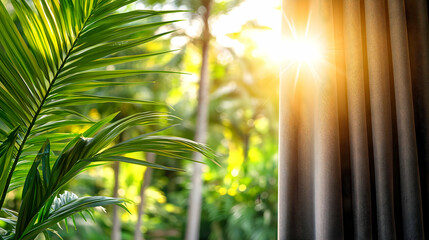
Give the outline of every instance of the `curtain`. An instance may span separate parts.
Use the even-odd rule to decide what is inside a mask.
[[[425,0],[282,0],[282,35],[283,39],[302,37],[312,38],[322,46],[323,59],[316,63],[306,64],[284,61],[280,77],[279,192],[278,239],[422,239],[429,236],[429,43],[428,6]]]

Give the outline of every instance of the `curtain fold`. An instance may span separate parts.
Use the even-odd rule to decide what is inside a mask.
[[[423,212],[425,229],[429,229],[429,146],[429,66],[429,30],[427,5],[427,1],[421,0],[405,0],[406,19],[409,43],[409,48],[411,72],[414,111],[418,156],[418,160],[420,172],[420,180],[422,192]],[[426,230],[426,238],[429,234]]]
[[[350,151],[352,192],[353,220],[355,222],[354,235],[358,239],[370,239],[372,234],[371,215],[371,201],[370,172],[367,128],[366,119],[365,84],[364,61],[362,39],[362,28],[361,19],[360,2],[355,0],[345,0],[343,5],[344,9],[344,39],[345,67],[347,86],[349,125],[349,139]]]
[[[284,103],[284,107],[280,116],[280,121],[285,124],[279,126],[280,136],[279,154],[284,156],[284,161],[279,161],[279,167],[285,170],[279,172],[279,182],[285,182],[284,187],[279,188],[279,210],[285,214],[279,214],[279,222],[283,222],[283,226],[278,226],[285,231],[279,231],[279,239],[292,239],[298,236],[300,238],[310,238],[315,230],[314,218],[315,214],[314,209],[314,183],[313,179],[314,169],[313,154],[314,156],[314,134],[315,130],[314,125],[315,87],[311,85],[307,87],[309,85],[307,81],[310,76],[303,71],[301,76],[299,66],[293,65],[284,70],[282,75],[290,81],[280,81],[280,92],[286,93],[280,96],[280,102]],[[309,11],[310,1],[306,0],[298,1],[289,1],[285,3],[289,6],[285,11],[285,22],[282,27],[284,31],[293,34],[290,30],[295,27],[296,34],[304,35],[309,15]],[[289,19],[293,19],[293,26]],[[300,159],[299,165],[296,159]]]
[[[327,63],[334,63],[316,70],[318,75],[313,83],[316,87],[316,91],[315,124],[314,140],[315,146],[313,158],[314,162],[314,170],[315,196],[314,200],[315,212],[315,234],[322,239],[336,239],[343,235],[342,207],[341,188],[341,173],[339,141],[339,129],[336,72],[337,68],[335,61],[335,51],[327,51],[324,56]],[[335,48],[333,7],[331,1],[311,1],[312,5],[312,17],[314,20],[313,26],[322,37],[319,40],[320,45],[326,46],[330,49]]]
[[[404,2],[400,0],[389,0],[388,5],[392,58],[392,63],[396,109],[396,113],[399,151],[400,185],[402,209],[403,225],[404,235],[412,239],[424,239],[423,229],[422,208],[418,164],[417,148],[414,119],[414,113],[412,100],[411,77],[411,73],[408,47],[408,40],[406,23],[405,8]]]
[[[316,63],[296,63],[285,60],[280,77],[279,192],[279,206],[278,239],[424,239],[429,233],[429,52],[429,39],[428,8],[426,0],[282,0],[283,18],[282,39],[312,38],[323,46],[323,59]]]
[[[396,234],[394,214],[393,185],[393,155],[391,105],[388,49],[387,42],[387,28],[384,1],[378,0],[365,0],[365,23],[367,50],[368,71],[371,120],[372,126],[372,134],[374,154],[374,163],[376,198],[376,209],[378,229],[378,234],[381,239],[394,239]]]

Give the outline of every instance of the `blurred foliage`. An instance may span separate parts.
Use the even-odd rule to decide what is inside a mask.
[[[262,34],[270,29],[249,20],[240,31],[227,35],[230,39],[240,42],[244,47],[244,51],[237,53],[234,48],[224,46],[213,37],[210,55],[211,90],[210,103],[210,116],[208,145],[221,155],[221,167],[211,164],[207,165],[204,172],[203,207],[200,238],[214,240],[241,239],[277,239],[277,174],[278,70],[275,63],[269,60],[255,57],[253,51],[259,47],[252,39],[252,32],[258,31]],[[111,95],[156,101],[166,101],[169,106],[153,105],[90,104],[74,109],[96,121],[118,110],[124,115],[145,111],[171,112],[181,119],[178,126],[166,130],[165,134],[190,138],[194,136],[200,52],[197,40],[187,35],[183,29],[179,29],[171,39],[167,38],[128,50],[124,54],[131,54],[169,50],[175,37],[181,40],[185,39],[179,50],[174,53],[161,55],[142,61],[119,65],[116,69],[148,69],[159,68],[189,72],[194,75],[165,75],[155,74],[147,75],[143,85],[123,87],[112,87],[96,91],[97,95]],[[146,193],[147,198],[142,228],[146,239],[183,239],[186,225],[186,213],[190,184],[191,165],[164,157],[157,156],[156,163],[188,169],[186,173],[154,170],[152,183]],[[122,239],[132,239],[137,215],[136,205],[140,202],[139,193],[140,183],[146,167],[121,164],[119,197],[130,199],[136,204],[128,204],[131,214],[123,211],[121,215],[122,227]],[[113,187],[113,170],[106,166],[100,166],[80,175],[77,180],[69,183],[68,189],[78,194],[100,195],[111,196]],[[65,240],[84,239],[110,239],[112,221],[104,214],[95,213],[95,222],[85,222],[82,218],[76,217],[77,230],[69,223],[69,230],[56,228]],[[147,8],[163,9],[165,6],[191,10],[190,14],[180,15],[191,25],[193,19],[198,19],[200,0],[139,0]],[[214,16],[224,14],[245,0],[217,0],[213,8]],[[154,129],[136,129],[124,138],[130,138]],[[20,197],[18,191],[15,196],[7,202],[11,208]],[[85,127],[75,126],[67,130],[71,132],[82,132]],[[170,28],[177,29],[183,26],[175,22]],[[140,81],[131,77],[129,81]],[[111,207],[107,207],[107,212],[111,211]],[[132,157],[145,158],[141,155]]]
[[[202,0],[139,0],[146,6],[152,7],[155,6],[160,5],[171,4],[177,7],[181,7],[182,6],[186,7],[186,9],[193,11],[198,11],[201,5]],[[245,0],[221,0],[219,1],[215,1],[211,14],[213,16],[215,16],[227,13],[234,7],[238,5]]]

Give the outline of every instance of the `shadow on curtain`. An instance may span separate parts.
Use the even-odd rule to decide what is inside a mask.
[[[319,63],[285,62],[281,71],[280,98],[279,183],[279,239],[424,239],[424,235],[429,236],[429,40],[428,9],[427,0],[283,0],[283,38],[312,38],[324,45],[323,58]]]

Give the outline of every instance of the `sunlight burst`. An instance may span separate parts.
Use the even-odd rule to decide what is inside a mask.
[[[307,68],[315,80],[320,80],[319,75],[317,70],[320,65],[326,62],[324,55],[324,48],[314,33],[310,32],[311,19],[312,13],[310,11],[305,28],[302,35],[299,35],[294,22],[289,19],[285,13],[282,15],[288,28],[289,33],[286,39],[283,39],[282,44],[282,52],[281,50],[282,60],[285,65],[281,68],[280,77],[282,77],[292,66],[296,66],[295,73],[294,89],[295,89],[301,72],[303,67]]]
[[[290,61],[301,63],[306,63],[310,64],[314,63],[322,58],[321,49],[320,45],[316,41],[312,41],[308,39],[291,39],[293,40],[288,40],[283,44],[285,44],[284,49],[284,54],[285,60]]]

